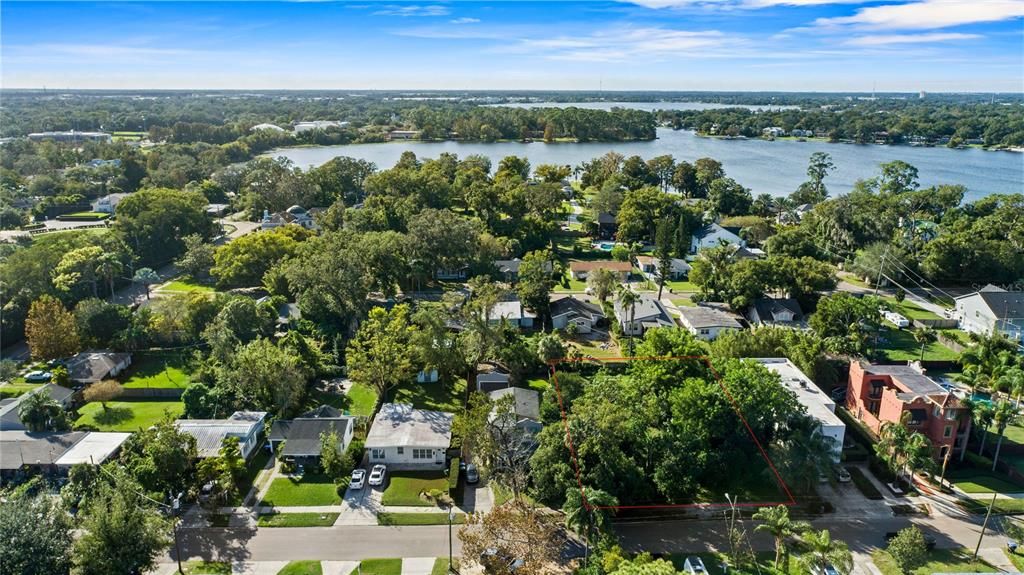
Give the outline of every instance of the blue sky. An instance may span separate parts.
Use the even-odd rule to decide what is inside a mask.
[[[755,90],[816,91],[1024,91],[1024,0],[663,0],[539,2],[488,1],[420,2],[367,1],[345,2],[37,2],[4,0],[0,5],[0,68],[3,87],[13,88],[408,89]]]

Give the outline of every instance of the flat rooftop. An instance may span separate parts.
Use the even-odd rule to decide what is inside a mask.
[[[868,374],[888,376],[902,386],[908,389],[911,394],[920,395],[945,395],[949,392],[926,375],[908,365],[872,365],[863,365],[864,372]]]
[[[778,374],[782,385],[795,394],[798,400],[807,410],[808,414],[816,419],[824,426],[836,427],[845,425],[841,419],[834,413],[836,403],[787,358],[748,358],[760,363],[770,370]]]
[[[104,462],[119,449],[124,442],[130,437],[132,433],[114,432],[90,432],[56,460],[56,465],[69,467],[78,464],[88,463],[99,464]]]

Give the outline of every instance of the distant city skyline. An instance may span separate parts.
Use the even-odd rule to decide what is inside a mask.
[[[1024,88],[1024,0],[660,0],[540,2],[381,2],[25,2],[5,0],[0,6],[0,77],[4,88],[95,89],[320,89],[773,91],[872,92],[1021,92]]]

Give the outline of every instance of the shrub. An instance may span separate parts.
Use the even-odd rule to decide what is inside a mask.
[[[851,475],[852,481],[860,492],[867,498],[871,500],[881,500],[885,497],[864,474],[860,468],[855,467],[851,467],[847,469]]]
[[[887,550],[897,565],[903,573],[909,573],[921,566],[927,561],[927,546],[922,532],[915,525],[898,532],[897,536],[890,541]]]
[[[451,459],[448,475],[448,481],[449,493],[453,492],[457,489],[459,480],[460,470],[460,458],[456,457]]]

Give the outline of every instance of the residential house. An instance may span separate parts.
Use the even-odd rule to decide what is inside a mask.
[[[420,370],[417,374],[416,379],[417,383],[436,383],[439,379],[439,374],[437,368],[432,368]]]
[[[952,392],[941,386],[923,373],[921,368],[911,365],[875,365],[853,360],[849,368],[849,382],[846,397],[846,408],[875,433],[879,433],[886,422],[900,424],[905,413],[910,415],[907,425],[910,430],[920,432],[928,437],[936,451],[936,457],[941,459],[950,448],[956,455],[966,448],[971,421],[970,412]]]
[[[724,244],[732,244],[741,246],[745,246],[746,242],[736,234],[716,223],[712,223],[698,230],[692,237],[690,251],[694,255],[701,250],[711,247],[717,247]]]
[[[295,134],[317,130],[325,130],[329,128],[344,128],[348,126],[350,122],[340,121],[303,121],[295,123],[293,130]]]
[[[46,394],[63,408],[68,409],[72,402],[74,391],[55,384],[47,384],[16,397],[0,399],[0,431],[15,430],[27,430],[20,418],[19,411],[22,402],[34,394]]]
[[[130,353],[118,353],[102,350],[88,351],[79,353],[65,362],[65,366],[68,371],[71,381],[80,384],[89,384],[115,377],[131,365],[132,357]]]
[[[497,324],[505,321],[520,328],[533,328],[536,314],[525,308],[519,299],[512,299],[512,300],[497,302],[489,311],[486,316],[490,324]]]
[[[517,281],[520,267],[523,260],[516,258],[509,260],[495,260],[494,265],[498,272],[500,278],[507,283],[513,283]],[[548,273],[553,273],[553,266],[551,260],[544,262],[544,271]]]
[[[387,140],[409,140],[418,139],[421,133],[420,131],[412,130],[392,130],[387,135]]]
[[[1012,292],[990,284],[976,292],[955,298],[955,308],[961,329],[974,333],[985,334],[1001,333],[1019,343],[1024,341],[1024,292],[1016,291]]]
[[[89,432],[55,460],[56,465],[61,472],[68,472],[73,466],[82,464],[99,465],[105,462],[119,452],[121,447],[129,438],[133,434],[125,432]]]
[[[569,266],[572,279],[583,281],[587,279],[589,273],[597,269],[603,269],[611,271],[615,273],[619,276],[620,281],[625,281],[632,270],[632,263],[610,260],[599,260],[595,261],[571,261]]]
[[[729,247],[733,250],[730,256],[733,260],[748,259],[763,259],[766,255],[762,249],[733,244]]]
[[[815,133],[811,130],[798,129],[794,129],[790,131],[790,135],[794,137],[802,138],[813,137]]]
[[[237,411],[226,419],[179,419],[175,423],[179,430],[196,438],[199,457],[206,458],[217,457],[225,439],[229,437],[235,437],[239,439],[239,448],[243,458],[247,460],[257,447],[263,436],[266,412],[244,411]]]
[[[549,308],[552,320],[552,328],[557,329],[564,329],[570,324],[575,324],[577,333],[585,334],[590,333],[597,324],[606,318],[600,305],[582,300],[571,295],[560,299],[552,301]]]
[[[780,127],[776,126],[767,127],[762,130],[762,134],[765,136],[774,137],[781,137],[787,135],[784,129]]]
[[[611,240],[615,238],[618,228],[617,220],[616,216],[608,212],[599,212],[596,217],[597,233],[597,238],[604,240]]]
[[[262,123],[254,126],[249,131],[254,132],[261,130],[268,130],[276,132],[284,132],[284,129],[276,125],[268,123]]]
[[[507,388],[511,386],[510,375],[498,366],[490,364],[481,364],[477,367],[476,384],[476,390],[485,393],[489,393],[496,390]]]
[[[677,327],[676,323],[660,300],[645,295],[639,295],[632,309],[624,307],[617,298],[614,305],[616,318],[625,335],[642,336],[647,330],[660,327]]]
[[[260,224],[261,230],[267,230],[276,228],[291,224],[300,226],[306,229],[315,230],[319,229],[315,221],[314,215],[320,210],[316,208],[309,210],[297,205],[293,205],[283,212],[271,214],[265,209]]]
[[[707,341],[711,341],[717,338],[723,330],[743,329],[743,326],[735,315],[716,307],[701,304],[695,307],[679,307],[680,317],[683,326],[689,331],[700,339]]]
[[[833,449],[833,462],[839,464],[845,437],[845,425],[835,412],[836,405],[834,401],[815,384],[798,368],[788,358],[752,358],[757,362],[773,372],[779,375],[781,385],[795,396],[798,402],[805,407],[808,415],[816,419],[820,425],[819,429],[823,436],[830,438]]]
[[[521,443],[526,447],[536,445],[536,435],[544,428],[540,420],[540,395],[536,390],[516,387],[511,387],[487,393],[489,397],[495,404],[507,397],[511,397],[512,411],[504,417],[499,415],[497,404],[493,409],[489,418],[492,425],[503,431],[509,431],[514,428],[522,435]]]
[[[110,159],[106,160],[102,159],[94,159],[83,164],[84,167],[93,168],[100,168],[104,167],[121,168],[121,159]]]
[[[127,197],[130,194],[124,193],[111,193],[97,199],[91,204],[92,211],[101,213],[114,214],[117,206],[123,198]]]
[[[275,421],[268,436],[269,448],[283,460],[314,467],[319,466],[321,450],[321,436],[325,434],[336,433],[338,437],[338,450],[344,452],[351,442],[355,425],[355,418],[343,415],[340,410],[324,405],[316,409],[305,413],[294,419]]]
[[[756,300],[747,310],[746,316],[752,325],[794,325],[803,322],[804,316],[799,302],[793,298],[780,298],[764,297]]]
[[[131,433],[70,431],[62,432],[31,432],[20,430],[0,431],[0,477],[8,478],[17,476],[23,472],[35,472],[57,474],[66,474],[72,466],[79,464],[89,464],[100,465],[116,455],[123,443],[130,437]]]
[[[469,266],[465,265],[451,268],[444,268],[440,267],[435,270],[435,279],[443,281],[460,281],[465,280],[468,276]]]
[[[453,413],[415,409],[410,404],[385,403],[381,407],[373,421],[365,442],[370,464],[384,464],[393,469],[432,469],[441,470],[445,468],[447,451],[451,444]]]
[[[652,281],[656,281],[660,280],[659,260],[651,256],[637,256],[636,258],[639,269],[646,277]],[[677,281],[687,277],[691,267],[684,259],[675,258],[671,258],[670,269],[667,280]]]
[[[207,205],[205,210],[208,216],[216,218],[225,216],[228,212],[230,208],[230,204],[222,203],[211,203]]]

